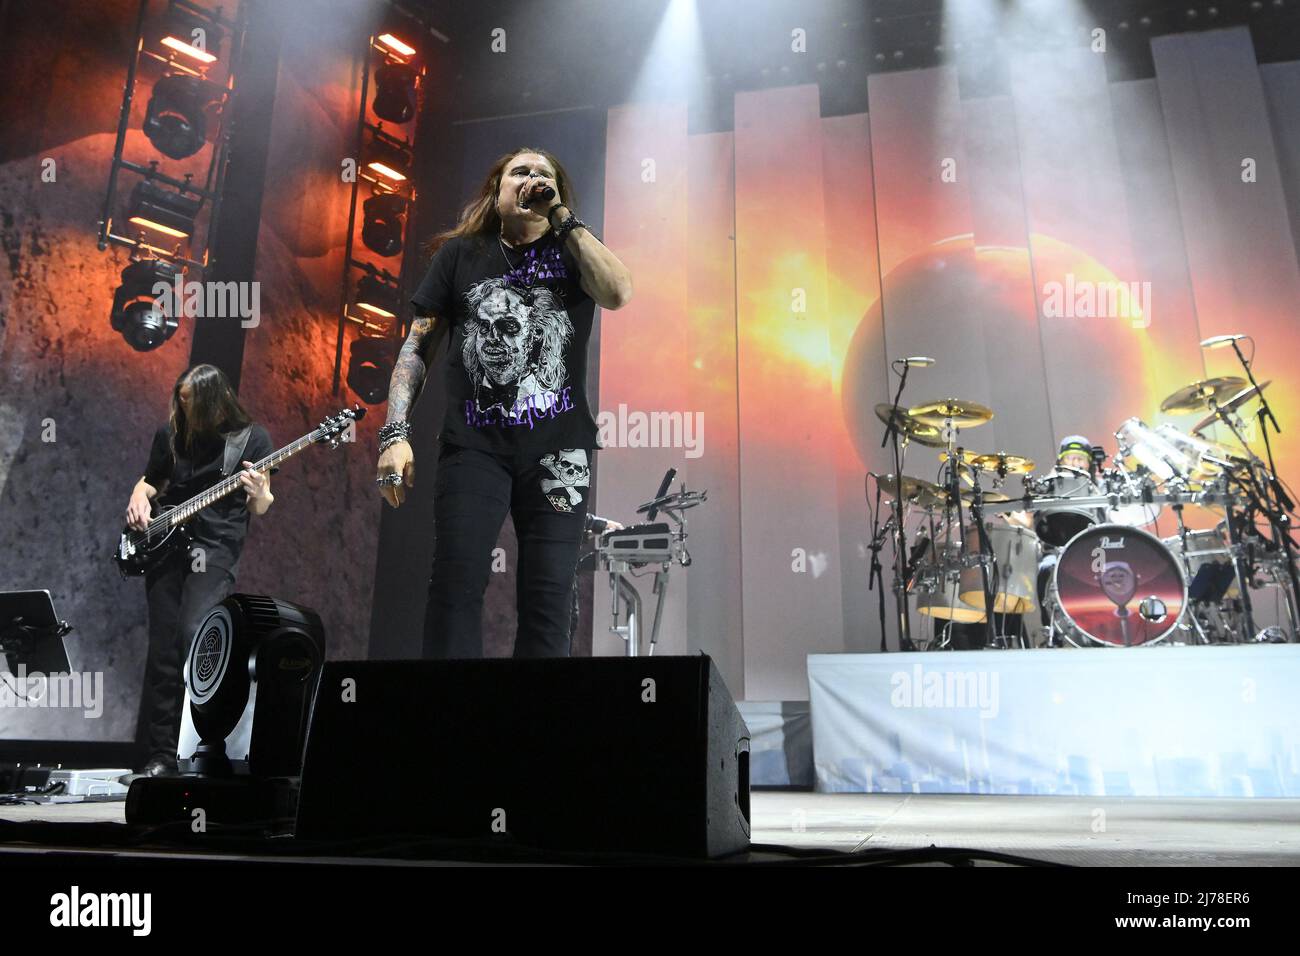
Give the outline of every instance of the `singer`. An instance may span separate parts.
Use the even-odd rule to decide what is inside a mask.
[[[568,656],[571,589],[588,506],[592,454],[600,445],[586,396],[587,350],[595,305],[618,310],[631,300],[629,269],[575,217],[569,177],[557,159],[544,149],[520,148],[502,156],[490,167],[477,195],[464,208],[455,227],[433,238],[428,269],[412,300],[417,316],[396,363],[390,384],[387,421],[380,431],[377,485],[388,505],[399,508],[416,478],[409,417],[442,339],[450,340],[438,370],[445,385],[446,411],[437,443],[434,484],[435,552],[424,623],[424,656],[431,658],[482,657],[481,616],[494,545],[507,512],[518,537],[516,658]]]

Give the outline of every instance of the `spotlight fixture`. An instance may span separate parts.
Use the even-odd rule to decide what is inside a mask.
[[[166,342],[175,332],[178,327],[177,309],[166,307],[171,300],[167,295],[159,295],[155,287],[161,282],[170,289],[183,271],[183,266],[159,259],[146,259],[133,262],[121,272],[122,283],[115,292],[110,322],[114,330],[119,332],[133,349],[140,352],[151,351]]]
[[[160,79],[155,85],[149,101],[143,128],[151,143],[162,153],[172,159],[179,160],[193,155],[203,148],[207,139],[207,108],[220,97],[220,88],[202,79],[180,74],[171,74]]]
[[[366,168],[372,173],[372,181],[384,183],[391,186],[405,181],[408,177],[411,166],[411,157],[408,150],[377,137],[371,141],[367,154]]]
[[[366,200],[363,205],[364,222],[362,230],[362,240],[366,247],[384,257],[396,256],[402,249],[405,222],[408,206],[408,198],[395,194],[380,194]]]
[[[383,48],[384,52],[402,59],[410,58],[416,53],[415,49],[390,33],[383,33],[376,38],[376,43]]]
[[[187,10],[173,2],[167,11],[149,30],[150,40],[147,45],[155,41],[163,53],[160,57],[183,72],[204,71],[218,60],[217,52],[220,48],[225,31],[218,19],[195,10]]]
[[[216,62],[216,56],[202,49],[169,34],[161,39],[160,43],[169,49],[189,57],[206,66]]]
[[[355,338],[351,345],[347,381],[349,387],[368,405],[377,405],[387,400],[389,382],[392,377],[394,344],[390,338],[364,336]]]
[[[375,73],[376,93],[372,106],[374,113],[383,120],[400,124],[409,122],[415,116],[418,75],[416,68],[410,65],[390,63],[377,68]]]
[[[362,276],[357,285],[356,306],[374,316],[386,319],[395,318],[399,310],[399,293],[397,285],[387,282],[375,275],[368,274]]]
[[[193,234],[195,221],[202,206],[202,198],[193,198],[163,188],[150,180],[142,180],[133,188],[129,203],[128,221],[134,225],[153,230],[173,238],[187,238]]]

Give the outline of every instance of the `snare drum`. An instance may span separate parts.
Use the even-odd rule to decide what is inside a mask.
[[[1159,643],[1175,630],[1187,600],[1187,589],[1181,563],[1160,540],[1147,532],[1122,525],[1108,524],[1087,528],[1066,545],[1053,572],[1052,587],[1056,612],[1062,619],[1064,636],[1078,646],[1135,646]]]

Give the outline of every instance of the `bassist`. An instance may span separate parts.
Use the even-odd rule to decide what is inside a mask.
[[[198,623],[207,612],[231,593],[250,515],[263,515],[273,502],[269,477],[249,469],[275,449],[265,428],[251,422],[225,375],[217,367],[202,363],[181,374],[173,388],[169,422],[156,431],[145,472],[133,489],[126,515],[129,528],[140,530],[148,523],[154,505],[176,505],[207,489],[235,470],[237,460],[245,470],[239,475],[243,491],[226,496],[200,511],[190,523],[193,539],[189,550],[177,550],[149,570],[145,577],[149,617],[149,650],[140,712],[150,754],[143,773],[155,775],[174,772],[183,695],[183,665]]]

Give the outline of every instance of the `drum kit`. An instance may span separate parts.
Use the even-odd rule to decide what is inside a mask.
[[[1256,384],[1252,378],[1216,377],[1195,382],[1165,398],[1160,411],[1170,415],[1203,415],[1190,430],[1129,417],[1114,432],[1119,452],[1109,461],[1100,446],[1087,450],[1088,468],[1056,466],[1039,474],[1028,457],[1004,451],[981,453],[963,446],[963,433],[992,421],[993,410],[972,402],[951,398],[904,407],[898,400],[874,408],[894,444],[895,474],[871,476],[890,503],[889,520],[881,526],[882,509],[876,508],[873,541],[873,582],[880,578],[879,549],[892,536],[896,558],[894,587],[903,650],[949,648],[954,624],[983,626],[986,647],[1129,647],[1153,645],[1295,641],[1300,590],[1289,530],[1293,505],[1270,465],[1251,451],[1240,410],[1259,399],[1261,421],[1272,414],[1262,396],[1270,383]],[[903,453],[911,444],[941,450],[937,482],[902,474]],[[1271,587],[1285,609],[1282,625],[1256,631],[1251,593]],[[925,635],[911,633],[908,596],[922,617],[934,622]],[[1221,421],[1237,440],[1230,446],[1206,437],[1207,428]],[[1015,476],[1023,486],[1017,496],[1008,483]]]

